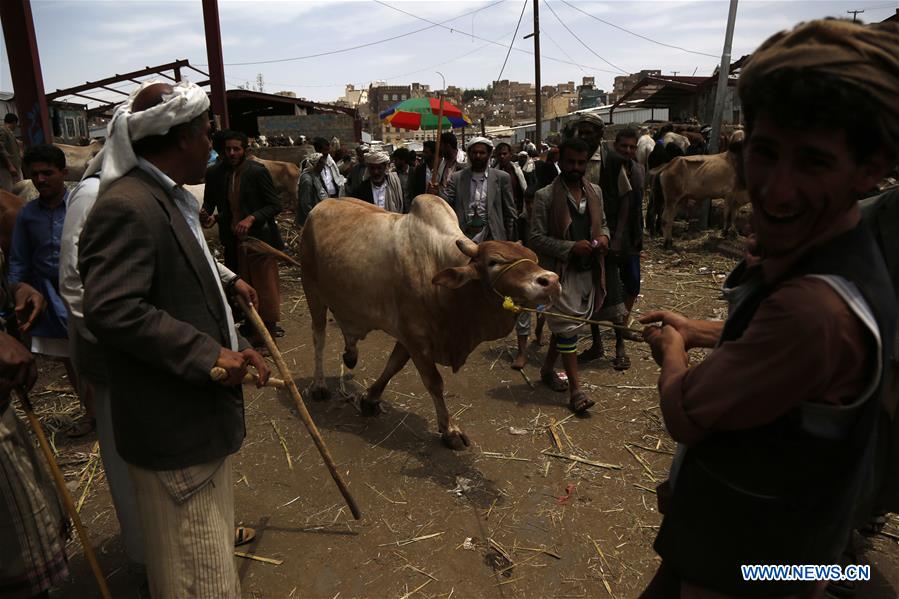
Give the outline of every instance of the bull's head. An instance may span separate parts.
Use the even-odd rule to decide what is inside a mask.
[[[473,280],[479,280],[502,297],[510,296],[516,303],[532,307],[551,304],[561,293],[559,278],[556,274],[540,267],[534,252],[517,242],[495,241],[486,241],[479,245],[467,239],[458,239],[456,244],[460,251],[471,259],[467,265],[446,269],[436,274],[431,283],[453,289],[458,288]]]

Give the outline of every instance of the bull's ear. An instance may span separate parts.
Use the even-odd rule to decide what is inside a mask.
[[[471,258],[475,258],[478,253],[478,245],[474,242],[466,238],[456,240],[456,244],[458,248],[462,253]]]
[[[471,281],[479,278],[479,274],[476,268],[472,263],[464,266],[458,267],[448,268],[436,274],[432,279],[432,284],[439,285],[452,289],[456,289]]]

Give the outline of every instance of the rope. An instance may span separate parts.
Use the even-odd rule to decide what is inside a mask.
[[[621,325],[606,321],[595,320],[542,310],[517,305],[511,297],[505,295],[502,307],[507,310],[515,313],[526,312],[551,316],[568,320],[603,326],[617,330],[632,331],[642,335],[642,329],[631,328],[625,325]]]

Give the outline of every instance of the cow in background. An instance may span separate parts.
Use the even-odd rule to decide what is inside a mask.
[[[727,235],[735,232],[734,217],[738,208],[748,202],[749,198],[742,172],[742,147],[743,131],[737,131],[732,136],[729,142],[727,151],[711,155],[683,156],[674,159],[658,171],[658,182],[663,208],[661,220],[665,249],[672,249],[672,229],[678,206],[683,202],[689,199],[700,201],[706,199],[721,198],[725,200],[723,233]],[[656,208],[660,198],[656,196]]]

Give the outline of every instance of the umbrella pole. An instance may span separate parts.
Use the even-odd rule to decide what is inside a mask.
[[[437,185],[438,177],[438,171],[440,160],[440,140],[442,133],[443,103],[443,92],[439,96],[439,103],[438,126],[436,132],[436,142],[434,164],[432,170],[431,185]]]

